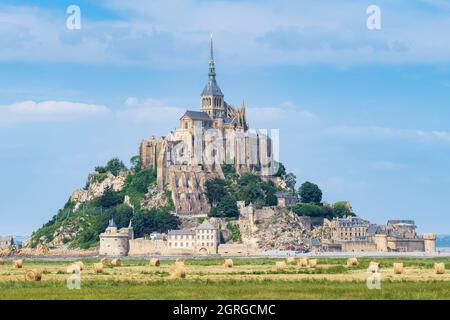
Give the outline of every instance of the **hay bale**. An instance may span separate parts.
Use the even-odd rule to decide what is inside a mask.
[[[393,263],[394,273],[395,274],[402,274],[404,270],[403,265],[403,263]]]
[[[103,272],[103,268],[104,264],[102,263],[94,263],[93,266],[94,272],[97,273],[101,273]]]
[[[172,269],[171,274],[172,277],[178,279],[182,279],[186,278],[186,272],[185,268],[181,267],[176,267]]]
[[[370,272],[375,273],[379,271],[380,265],[379,267],[379,262],[377,262],[371,261],[368,268],[368,272]]]
[[[183,258],[177,258],[175,262],[175,266],[176,265],[181,267],[185,265],[185,259]]]
[[[67,267],[66,271],[68,274],[79,273],[81,272],[81,269],[79,265],[75,264],[71,265]]]
[[[27,270],[25,277],[26,281],[40,281],[42,277],[42,273],[41,271],[36,269],[31,269],[33,270]]]
[[[435,263],[434,265],[434,269],[436,274],[444,274],[445,272],[445,264],[443,263]]]
[[[102,258],[100,262],[104,265],[102,266],[107,266],[111,264],[111,261],[107,258]]]
[[[282,270],[286,268],[286,263],[283,261],[277,261],[275,265],[277,270]]]
[[[111,265],[116,266],[121,266],[121,259],[115,259],[111,260]]]
[[[13,260],[12,263],[13,267],[19,269],[23,267],[23,260]]]
[[[158,266],[160,266],[160,260],[156,258],[152,258],[149,263],[152,266],[160,267]]]
[[[73,264],[79,266],[80,270],[81,271],[85,269],[85,266],[83,262],[82,261],[78,261]]]
[[[286,259],[286,263],[290,265],[295,265],[296,263],[296,261],[294,257],[289,257]]]
[[[309,261],[309,267],[312,268],[316,268],[317,266],[317,259],[312,259],[310,260]]]
[[[298,265],[302,267],[307,267],[308,265],[308,258],[304,257],[306,258],[303,258],[299,259]]]
[[[232,268],[234,264],[233,265],[233,260],[231,259],[225,259],[224,264],[225,267]]]
[[[357,258],[351,257],[353,258],[348,258],[347,261],[347,266],[354,266],[358,265],[358,262]]]

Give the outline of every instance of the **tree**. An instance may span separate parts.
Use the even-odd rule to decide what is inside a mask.
[[[117,158],[116,158],[109,160],[106,166],[105,167],[99,166],[94,169],[99,173],[105,173],[109,172],[115,176],[116,176],[122,171],[127,170],[127,168],[122,161]]]
[[[127,205],[125,204],[120,204],[115,208],[114,219],[115,222],[119,228],[126,227],[129,225],[129,221],[132,219],[133,215],[133,209]]]
[[[262,183],[261,179],[259,176],[249,173],[243,173],[237,182],[237,198],[242,201],[245,201],[246,205],[253,203],[257,207],[263,206],[265,203],[265,196],[264,192],[261,187]]]
[[[179,229],[180,223],[181,223],[178,217],[177,216],[163,210],[161,210],[156,213],[154,217],[155,226],[158,231],[162,233],[164,233],[170,230]]]
[[[108,162],[106,167],[107,171],[111,172],[114,176],[117,176],[120,172],[121,171],[127,170],[127,168],[122,161],[117,158],[115,158],[109,161]]]
[[[111,188],[113,187],[107,187],[104,191],[103,195],[97,199],[97,204],[102,207],[105,208],[110,208],[115,206],[123,202],[123,195],[120,194],[116,192]]]
[[[295,174],[291,173],[288,173],[285,177],[284,181],[285,179],[286,186],[287,188],[293,191],[295,191],[296,179],[296,178]]]
[[[339,202],[337,202],[333,204],[332,210],[333,212],[333,216],[341,218],[347,216],[355,216],[355,214],[352,209],[349,202],[343,201]]]
[[[239,217],[239,211],[237,207],[236,200],[233,196],[227,195],[219,202],[219,203],[216,208],[212,208],[211,213],[210,211],[210,216],[226,218],[235,218]]]
[[[134,155],[130,160],[130,162],[133,170],[138,171],[140,170],[142,165],[140,156],[138,155]]]
[[[280,162],[278,164],[278,169],[274,176],[284,178],[286,174],[286,169],[284,165]]]
[[[205,185],[206,189],[206,194],[208,199],[212,206],[212,207],[216,207],[217,205],[227,193],[227,192],[226,188],[227,184],[225,180],[218,178],[217,178],[206,181]]]
[[[295,213],[300,216],[323,217],[327,214],[326,213],[323,207],[319,205],[311,203],[297,203],[292,209],[294,213]]]
[[[300,199],[301,197],[301,202],[305,203],[309,203],[320,204],[322,200],[322,192],[319,187],[315,184],[307,181],[307,182],[303,183],[299,189]]]

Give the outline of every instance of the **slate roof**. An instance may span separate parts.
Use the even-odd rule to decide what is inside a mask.
[[[205,220],[195,229],[202,230],[211,230],[216,228],[209,222],[210,221]]]
[[[223,94],[221,90],[216,81],[215,77],[210,77],[207,84],[206,85],[202,92],[201,96],[223,96]]]
[[[213,121],[212,120],[211,118],[207,113],[199,111],[195,111],[187,110],[183,116],[183,117],[186,116],[193,120],[209,121]]]
[[[184,229],[180,230],[170,230],[168,233],[168,235],[192,235],[195,233],[191,230],[187,229]]]

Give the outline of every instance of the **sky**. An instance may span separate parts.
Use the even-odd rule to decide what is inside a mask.
[[[0,5],[0,189],[0,235],[28,235],[50,219],[65,203],[75,189],[84,187],[89,172],[116,156],[126,162],[137,153],[141,139],[164,135],[177,126],[178,120],[186,109],[198,110],[201,92],[207,80],[210,32],[214,37],[217,79],[227,102],[238,106],[245,100],[251,128],[280,129],[280,159],[297,177],[297,186],[306,181],[317,183],[323,191],[325,202],[350,201],[357,215],[383,225],[389,219],[415,219],[419,232],[450,233],[450,58],[450,0],[335,1],[261,0],[234,1],[176,0],[167,1],[41,0],[3,1]],[[372,4],[380,8],[381,29],[367,29],[367,9]],[[67,29],[68,6],[74,4],[80,8],[81,29]]]

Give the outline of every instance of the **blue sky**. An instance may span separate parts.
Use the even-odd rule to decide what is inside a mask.
[[[325,201],[349,200],[359,215],[377,223],[385,223],[387,219],[413,218],[422,232],[450,233],[450,101],[450,0],[382,1],[244,1],[212,1],[190,0],[155,1],[40,1],[2,1],[0,9],[0,171],[3,179],[0,189],[0,234],[27,235],[47,221],[63,206],[74,189],[83,187],[88,173],[95,167],[116,156],[126,161],[136,154],[140,140],[155,135],[163,135],[176,126],[184,109],[199,109],[199,95],[207,79],[208,42],[210,31],[214,34],[218,81],[228,103],[239,105],[244,99],[249,111],[249,123],[256,128],[280,128],[280,160],[297,175],[298,184],[307,180],[317,183],[323,189]],[[81,30],[67,30],[66,7],[76,3],[81,9]],[[381,8],[382,30],[368,30],[366,8],[374,3]]]

